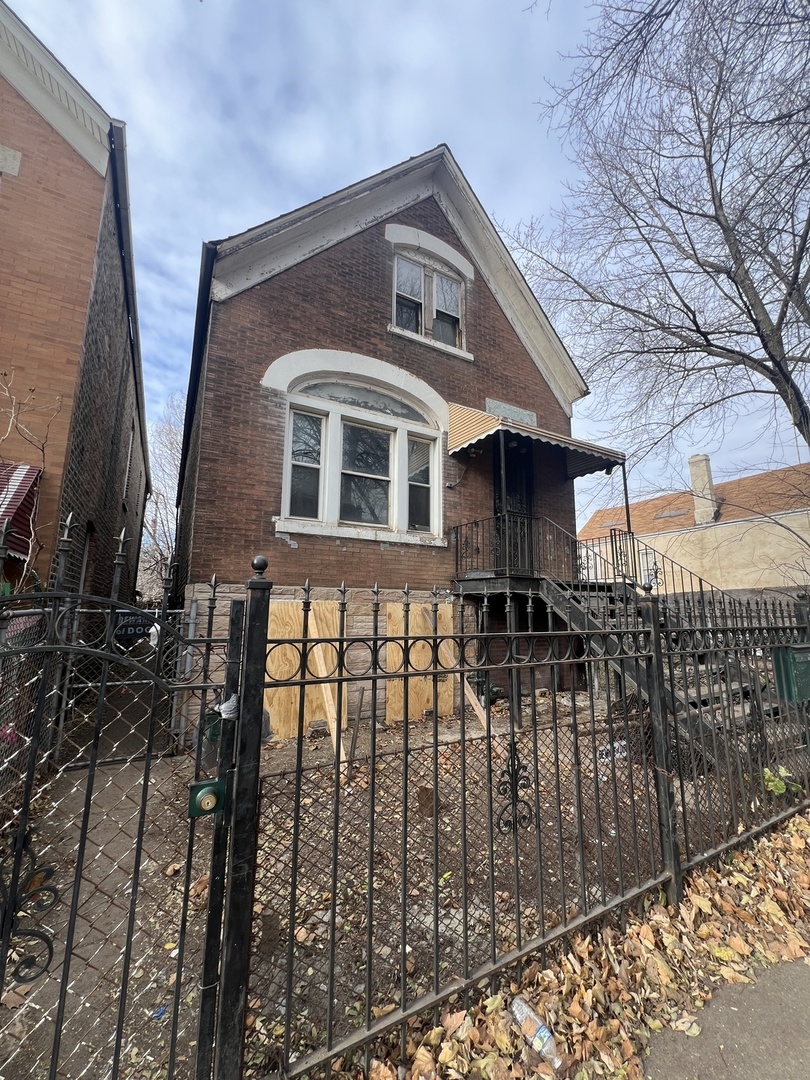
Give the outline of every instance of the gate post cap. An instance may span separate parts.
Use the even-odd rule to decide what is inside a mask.
[[[258,554],[252,559],[251,566],[258,576],[262,576],[267,569],[269,564],[267,558]]]

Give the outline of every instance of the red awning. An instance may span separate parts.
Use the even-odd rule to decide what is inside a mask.
[[[7,519],[11,523],[6,538],[6,543],[9,555],[24,558],[29,557],[32,532],[32,520],[36,505],[37,482],[42,470],[25,464],[0,463],[0,530]]]

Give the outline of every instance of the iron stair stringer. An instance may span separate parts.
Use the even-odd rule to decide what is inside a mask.
[[[548,578],[538,580],[538,592],[547,604],[576,631],[601,633],[606,635],[605,662],[642,698],[649,703],[649,693],[646,669],[622,657],[619,636],[624,629],[605,618],[599,618],[590,602],[583,603],[583,597],[577,588],[555,582]],[[688,692],[672,685],[665,670],[663,676],[664,697],[667,709],[678,730],[678,736],[688,746],[699,745],[705,761],[715,767],[719,764],[715,753],[716,733],[713,727],[690,702]],[[637,589],[625,581],[621,585],[625,605],[640,599]]]

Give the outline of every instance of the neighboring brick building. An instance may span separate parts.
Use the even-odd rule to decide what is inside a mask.
[[[121,596],[132,597],[149,479],[128,196],[124,124],[111,119],[49,52],[0,0],[0,369],[3,373],[0,401],[0,463],[30,466],[26,472],[9,468],[0,473],[0,503],[13,509],[6,576],[16,586],[48,582],[61,523],[72,513],[76,523],[65,585],[103,594],[111,587],[113,555],[122,529],[129,539]],[[23,477],[28,490],[12,492],[3,477]],[[18,408],[18,423],[9,423],[13,408]]]
[[[588,389],[448,150],[441,146],[377,176],[232,238],[204,245],[178,501],[180,581],[192,591],[215,575],[224,583],[244,583],[255,553],[269,557],[269,575],[283,593],[309,579],[313,586],[398,589],[407,583],[416,594],[438,587],[473,592],[525,591],[543,570],[542,532],[547,545],[546,519],[574,533],[574,476],[620,465],[624,456],[570,439],[571,406]]]

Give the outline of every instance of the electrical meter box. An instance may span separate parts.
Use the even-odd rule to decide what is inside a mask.
[[[773,650],[773,662],[777,693],[778,697],[787,702],[801,702],[810,700],[810,643],[777,648]]]

